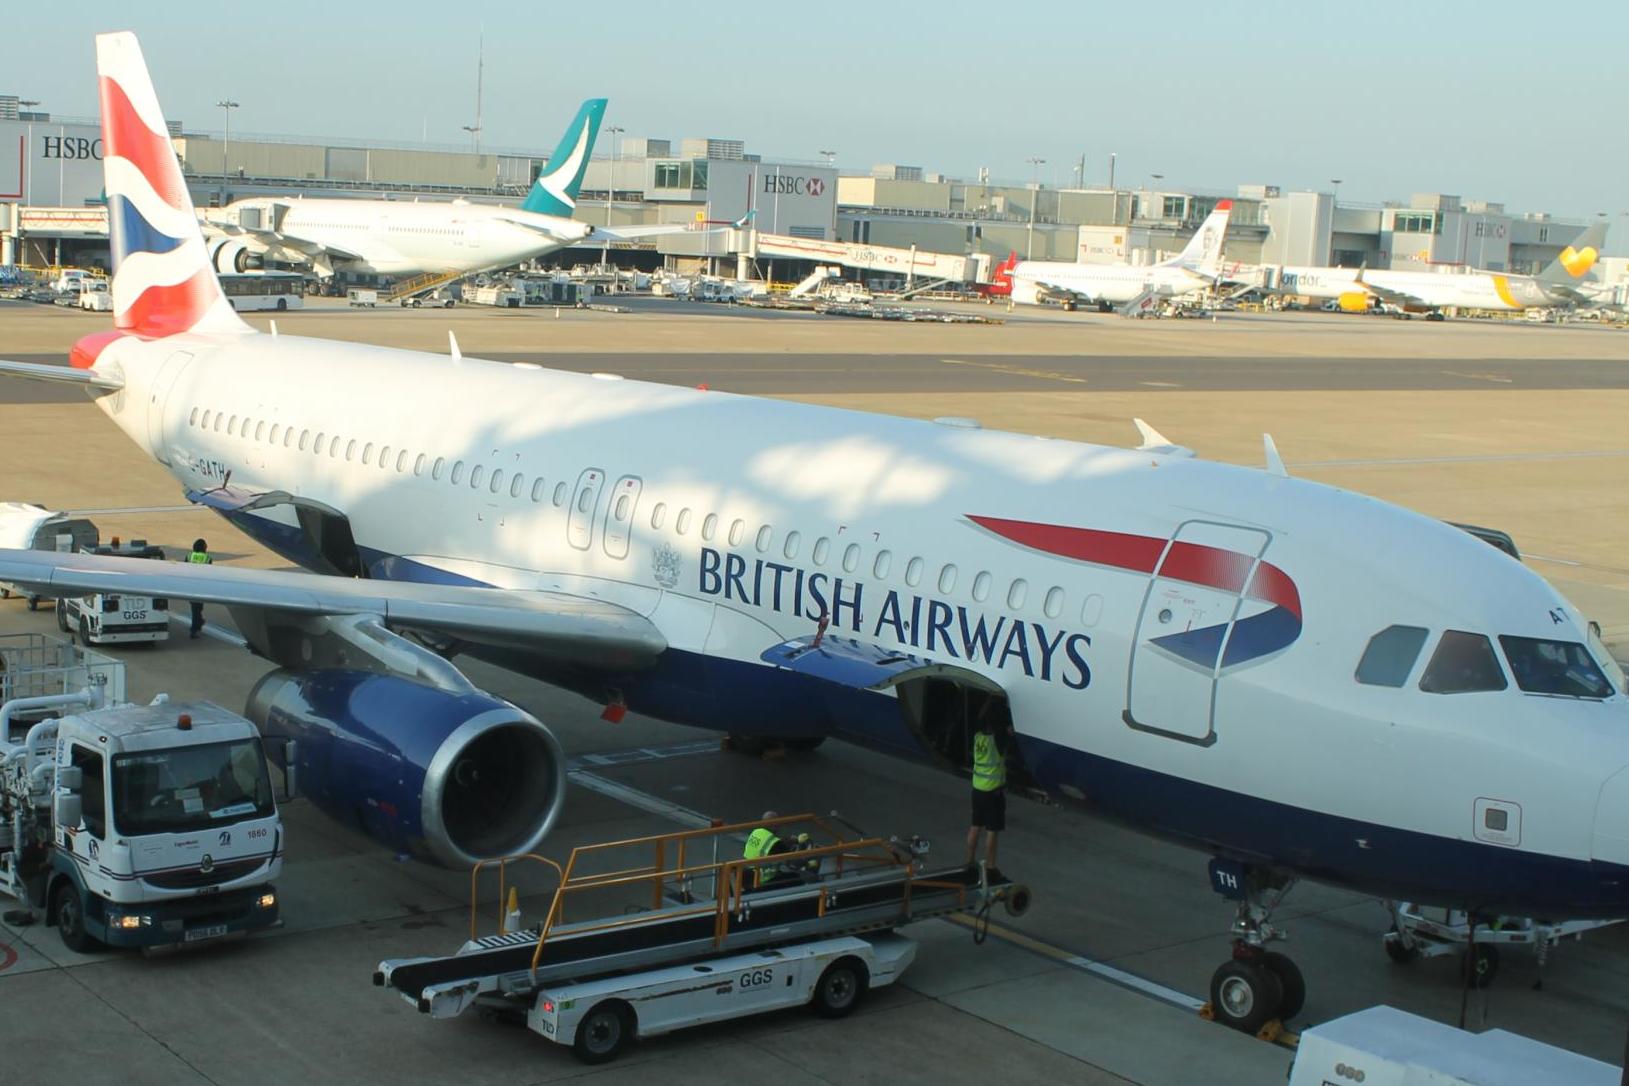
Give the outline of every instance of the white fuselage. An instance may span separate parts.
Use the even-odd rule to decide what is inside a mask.
[[[1308,266],[1284,266],[1278,273],[1279,288],[1285,293],[1320,299],[1361,299],[1376,294],[1365,289],[1364,284],[1419,300],[1418,304],[1431,308],[1461,308],[1495,311],[1512,311],[1553,304],[1539,282],[1531,276],[1480,272],[1361,271],[1361,282],[1358,269]]]
[[[1178,266],[1156,265],[1141,267],[1126,265],[1098,265],[1069,262],[1020,261],[1011,271],[1013,301],[1023,304],[1037,304],[1073,294],[1091,303],[1125,304],[1148,293],[1163,299],[1175,299],[1207,289],[1209,281]]]
[[[674,387],[331,342],[249,335],[225,340],[116,341],[97,364],[126,374],[126,392],[100,401],[117,423],[189,488],[280,489],[344,512],[374,576],[447,577],[518,591],[545,589],[615,602],[650,618],[676,653],[735,666],[737,679],[775,680],[764,650],[812,632],[823,611],[836,635],[976,671],[1007,691],[1017,732],[1057,768],[1053,792],[1097,802],[1156,831],[1226,849],[1321,849],[1295,862],[1359,884],[1393,878],[1382,871],[1442,867],[1430,849],[1473,847],[1490,873],[1510,859],[1629,862],[1629,722],[1622,693],[1599,701],[1526,695],[1516,688],[1450,695],[1423,693],[1417,679],[1444,629],[1587,642],[1583,616],[1535,574],[1473,537],[1421,515],[1320,484],[1224,464]],[[1295,603],[1298,634],[1237,665],[1201,670],[1154,645],[1155,638],[1259,615],[1268,605],[1248,594],[1169,580],[1121,558],[1080,560],[1007,539],[991,523],[1098,532],[1118,549],[1158,555],[1174,539],[1221,549]],[[1396,689],[1353,681],[1369,638],[1398,623],[1431,631],[1408,683]],[[1230,819],[1257,801],[1319,824],[1285,828],[1301,844],[1252,844]],[[1477,818],[1488,796],[1526,813],[1519,831],[1490,844]],[[289,512],[256,514],[293,526]]]
[[[247,225],[271,230],[274,216],[283,208],[274,232],[291,240],[289,245],[277,245],[257,233],[234,238],[252,252],[267,252],[276,259],[294,262],[308,255],[301,247],[315,246],[332,252],[331,263],[346,270],[399,277],[423,273],[474,272],[513,266],[583,240],[593,230],[588,224],[508,207],[463,202],[303,199],[248,199],[208,213],[205,220]]]

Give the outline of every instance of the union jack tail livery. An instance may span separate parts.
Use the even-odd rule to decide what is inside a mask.
[[[186,185],[137,38],[130,32],[97,35],[96,41],[104,152],[104,167],[112,253],[111,291],[117,330],[143,338],[159,338],[186,332],[239,334],[253,331],[239,319],[223,295],[210,263]]]

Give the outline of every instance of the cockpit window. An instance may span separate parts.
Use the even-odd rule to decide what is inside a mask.
[[[1613,688],[1583,644],[1575,642],[1554,641],[1502,635],[1499,639],[1518,687],[1528,693],[1584,698],[1605,698],[1611,696]]]
[[[1488,638],[1480,634],[1451,630],[1444,633],[1419,683],[1419,688],[1426,692],[1446,694],[1504,690],[1508,684]]]
[[[1370,641],[1358,665],[1355,676],[1358,683],[1399,688],[1405,684],[1427,637],[1427,630],[1420,627],[1393,625],[1376,634]]]
[[[1601,665],[1615,691],[1629,693],[1629,680],[1616,660],[1608,650],[1601,637],[1599,624],[1592,622],[1588,625],[1589,644],[1594,660]]]

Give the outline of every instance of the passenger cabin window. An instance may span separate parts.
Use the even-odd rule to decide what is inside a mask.
[[[449,476],[449,480],[452,485],[458,485],[463,478],[464,464],[462,460],[456,460],[453,465]]]
[[[308,429],[302,429],[299,440],[299,450],[303,452],[308,449],[310,433]]]
[[[281,436],[282,428],[280,424],[275,424],[271,427],[270,436],[270,442],[275,445]]]
[[[568,492],[568,488],[566,482],[560,482],[555,487],[552,499],[554,506],[559,507],[564,506]]]
[[[485,468],[481,465],[476,465],[472,470],[470,476],[470,485],[472,489],[478,489],[480,486],[485,474]]]
[[[958,569],[954,564],[946,564],[941,570],[938,579],[938,588],[941,594],[949,594],[954,590],[957,580]]]
[[[510,487],[510,497],[513,499],[518,499],[524,488],[524,475],[517,471],[512,477]]]
[[[679,535],[684,535],[688,532],[691,520],[691,510],[687,508],[682,508],[676,519],[675,530]]]
[[[357,447],[357,442],[354,438],[347,442],[345,450],[345,458],[348,462],[354,459]]]
[[[666,507],[665,503],[657,503],[652,510],[650,523],[652,529],[660,529],[665,521],[666,511]]]
[[[764,525],[757,531],[755,544],[756,548],[759,552],[768,552],[772,543],[773,531],[770,526]]]
[[[426,454],[418,454],[415,459],[414,463],[413,472],[416,477],[423,475],[427,462],[427,458]]]
[[[729,542],[732,547],[740,546],[744,539],[746,526],[743,520],[737,519],[732,522],[729,531],[728,538]]]
[[[1015,611],[1023,608],[1027,599],[1027,582],[1022,579],[1016,579],[1011,583],[1007,597],[1008,608]]]
[[[198,425],[200,412],[196,407],[191,410],[189,417],[189,425],[194,426]],[[207,426],[207,422],[208,412],[204,412],[205,426]]]
[[[1355,672],[1356,681],[1362,684],[1400,688],[1404,686],[1425,642],[1428,631],[1420,627],[1393,625],[1379,632],[1371,638]]]
[[[542,500],[545,492],[546,482],[543,477],[538,477],[533,484],[531,492],[531,501],[539,504]]]
[[[405,474],[409,454],[407,450],[403,449],[398,454],[395,465],[396,471],[400,474]]]
[[[971,593],[974,601],[983,602],[988,598],[992,579],[988,572],[981,571],[975,577],[972,587]]]
[[[711,541],[716,533],[718,518],[716,514],[708,514],[704,519],[701,532],[703,540]]]
[[[284,432],[283,444],[285,448],[292,448],[294,443],[295,433],[294,427],[290,426]]]
[[[369,441],[364,447],[361,459],[362,465],[371,465],[374,448],[374,444]]]
[[[788,533],[784,541],[783,552],[784,557],[788,559],[795,559],[799,554],[801,542],[801,534],[795,530]]]
[[[494,469],[489,484],[489,491],[496,496],[502,489],[504,474],[503,469]]]
[[[904,576],[905,581],[908,586],[915,587],[920,583],[925,567],[925,561],[919,557],[913,557],[907,564]]]
[[[378,461],[378,465],[381,470],[386,470],[389,465],[392,450],[390,446],[386,445],[380,449]]]
[[[254,438],[257,442],[263,440],[266,427],[266,421],[262,420],[256,423],[254,434]]]
[[[829,553],[829,539],[825,537],[821,537],[816,540],[812,552],[812,559],[816,565],[824,565]]]
[[[1501,635],[1499,640],[1518,688],[1528,693],[1578,698],[1601,699],[1612,696],[1613,688],[1583,644]]]
[[[854,572],[858,567],[860,559],[860,547],[856,544],[851,544],[845,548],[842,560],[842,567],[845,572]]]
[[[432,479],[438,481],[441,479],[445,465],[445,459],[442,457],[437,457],[434,462],[432,469]]]
[[[1488,638],[1480,634],[1451,630],[1444,633],[1419,683],[1419,688],[1425,692],[1447,694],[1504,690],[1508,684]]]
[[[874,560],[872,575],[879,580],[887,579],[891,570],[891,552],[885,549],[879,551]]]
[[[1045,615],[1050,618],[1057,618],[1061,613],[1064,601],[1064,590],[1060,587],[1051,587],[1044,598],[1043,608]]]

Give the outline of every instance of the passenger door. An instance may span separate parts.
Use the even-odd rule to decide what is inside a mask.
[[[1271,538],[1259,529],[1195,520],[1179,525],[1152,576],[1139,617],[1130,664],[1124,722],[1132,728],[1202,745],[1215,742],[1214,719],[1217,685],[1244,598]]]
[[[622,476],[612,488],[606,512],[602,538],[604,551],[608,556],[617,559],[625,559],[629,551],[633,519],[643,483],[638,476]]]
[[[567,521],[568,542],[574,549],[589,550],[593,539],[598,498],[603,487],[605,475],[602,469],[590,468],[584,470],[580,475],[573,494]]]
[[[178,351],[171,354],[162,365],[151,387],[149,403],[147,407],[148,436],[151,453],[157,461],[166,465],[170,464],[166,423],[166,409],[170,394],[177,380],[190,363],[194,355],[186,351]]]

